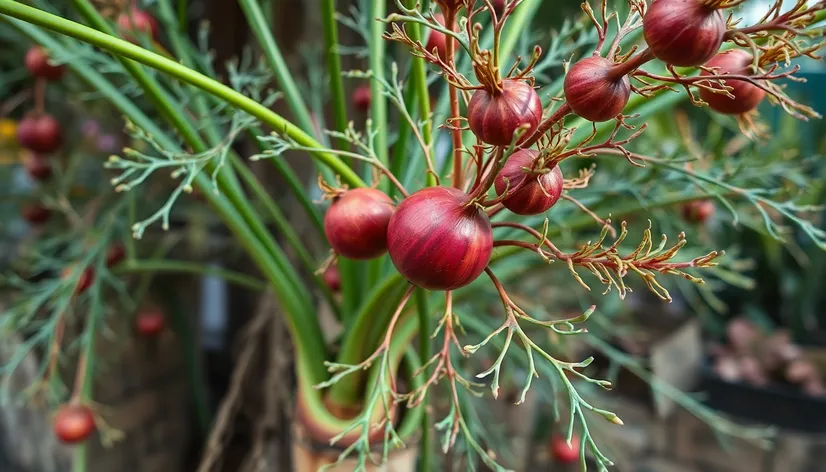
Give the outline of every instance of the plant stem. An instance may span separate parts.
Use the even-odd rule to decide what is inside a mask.
[[[93,283],[89,290],[90,294],[89,314],[85,321],[84,332],[85,342],[82,349],[81,358],[78,368],[75,390],[72,394],[72,400],[78,400],[81,404],[88,405],[92,402],[95,375],[96,347],[96,338],[98,334],[99,323],[104,313],[103,309],[100,283]],[[87,472],[87,447],[85,443],[77,448],[73,457],[72,472]]]
[[[70,36],[120,56],[125,57],[149,66],[185,82],[196,86],[261,120],[273,129],[290,137],[300,144],[317,150],[310,154],[341,176],[343,181],[354,187],[366,186],[365,182],[343,162],[337,157],[325,152],[324,147],[309,135],[273,111],[236,91],[206,76],[158,54],[153,53],[128,42],[80,24],[17,2],[12,0],[0,0],[0,13]]]
[[[382,37],[386,26],[383,22],[375,20],[386,16],[386,0],[369,0],[369,9],[370,26],[369,35],[369,66],[374,77],[371,81],[371,108],[370,117],[376,128],[376,134],[374,142],[375,151],[378,158],[383,164],[388,165],[387,124],[387,101],[383,93],[383,88],[380,83],[385,80],[385,41]]]
[[[456,127],[456,121],[451,121],[450,125],[455,128],[451,130],[452,134],[453,154],[453,166],[452,185],[456,188],[463,188],[463,165],[462,152],[463,148],[462,139],[462,131]],[[458,120],[461,116],[459,105],[458,89],[450,83],[449,85],[450,116],[451,120]],[[449,37],[447,37],[446,46],[446,62],[449,64],[454,62],[455,54],[455,42]],[[449,9],[444,12],[445,16],[445,27],[451,31],[455,30],[455,9]]]
[[[180,33],[184,35],[188,34],[188,0],[178,0],[177,6],[178,28]]]
[[[233,167],[271,215],[281,233],[287,240],[296,252],[303,264],[308,274],[313,280],[338,318],[341,319],[341,308],[321,276],[315,275],[318,264],[305,246],[300,237],[292,227],[289,221],[276,204],[249,168],[237,158],[231,158]]]
[[[117,266],[113,271],[117,274],[122,273],[145,272],[174,272],[195,274],[205,276],[216,276],[236,285],[258,291],[266,290],[266,283],[258,279],[245,274],[220,268],[182,260],[167,260],[169,259],[157,260],[148,259],[146,260],[137,260],[130,262],[125,262]]]
[[[347,126],[347,113],[346,106],[347,102],[344,90],[341,61],[338,51],[339,44],[335,6],[335,0],[321,0],[321,14],[324,33],[324,44],[328,76],[330,82],[331,96],[333,111],[333,121],[336,131],[343,132]],[[337,139],[337,145],[338,149],[345,149],[349,146],[345,139]]]
[[[294,74],[290,71],[270,30],[265,17],[257,0],[237,0],[245,14],[248,22],[256,37],[269,64],[273,71],[276,80],[297,122],[302,130],[309,135],[314,135],[315,131],[310,113],[293,78]]]
[[[419,359],[422,365],[426,364],[430,357],[431,347],[430,328],[430,313],[428,305],[428,295],[426,291],[422,289],[417,289],[415,294],[418,313],[419,351]],[[419,472],[429,472],[432,460],[433,450],[433,446],[430,414],[427,407],[427,392],[425,392],[425,396],[421,403],[425,406],[421,421],[421,435],[419,457]]]
[[[419,120],[425,120],[422,129],[422,138],[429,148],[431,157],[433,153],[432,119],[430,117],[430,97],[427,85],[427,72],[425,60],[412,55],[410,67],[410,85],[405,92],[405,106],[410,110],[417,104]],[[411,130],[406,126],[401,126],[393,157],[390,164],[392,172],[396,175],[402,175],[402,169],[406,162],[407,148],[407,141]],[[410,23],[406,25],[407,35],[414,41],[422,40],[421,27],[418,23]],[[427,171],[426,180],[426,186],[436,186],[436,176]],[[415,4],[415,0],[408,0],[404,4],[411,9]]]
[[[312,200],[300,178],[290,166],[282,159],[267,159],[286,182],[292,193],[297,199],[299,203],[306,212],[313,226],[319,234],[323,234],[323,218],[316,204]],[[267,149],[272,149],[267,143],[257,138],[264,135],[264,131],[257,127],[252,127],[248,130],[248,134],[251,138],[260,153]]]

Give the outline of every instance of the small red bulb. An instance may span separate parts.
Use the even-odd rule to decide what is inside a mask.
[[[369,111],[371,106],[371,90],[369,85],[363,85],[358,87],[354,90],[351,98],[354,108],[360,112],[365,113]]]
[[[558,164],[549,169],[534,170],[529,172],[525,169],[533,169],[534,162],[539,154],[536,150],[524,149],[511,155],[497,176],[494,183],[497,195],[502,196],[507,189],[507,196],[502,202],[505,207],[512,212],[519,215],[534,215],[543,213],[551,208],[559,199],[563,193],[564,179]]]
[[[61,79],[66,71],[65,65],[56,65],[50,62],[49,56],[45,50],[39,46],[32,46],[27,52],[25,58],[25,64],[27,69],[34,77],[41,78],[51,81],[56,81]]]
[[[106,263],[107,267],[111,268],[121,263],[124,259],[126,254],[125,249],[122,245],[118,244],[113,244],[107,249],[106,258]]]
[[[42,182],[48,180],[52,175],[52,167],[48,159],[48,158],[36,153],[27,153],[24,157],[23,164],[26,171],[33,180]]]
[[[379,190],[371,188],[357,188],[345,192],[333,198],[332,202],[324,217],[324,228],[327,239],[331,246],[339,255],[353,259],[370,259],[379,256],[387,251],[387,228],[395,207],[389,196]]]
[[[130,10],[123,13],[118,17],[117,22],[119,28],[125,39],[136,44],[137,40],[132,33],[137,32],[141,34],[148,34],[153,41],[158,41],[160,29],[157,20],[149,13],[143,10],[136,8],[131,8]]]
[[[334,293],[339,293],[341,286],[340,273],[336,265],[332,265],[324,272],[322,277],[324,282],[330,290]]]
[[[144,311],[138,314],[136,321],[136,327],[137,331],[141,336],[149,338],[156,337],[163,332],[166,326],[166,321],[162,312],[153,309]]]
[[[706,90],[701,88],[699,92],[701,97],[709,106],[713,110],[719,113],[737,115],[746,113],[757,108],[765,96],[765,91],[756,85],[746,81],[733,79],[725,80],[725,84],[732,88],[731,93],[733,98]],[[717,69],[715,75],[751,75],[751,65],[754,57],[747,50],[733,49],[719,54],[706,63],[705,67]],[[708,76],[708,72],[702,71],[701,75]]]
[[[626,74],[615,78],[616,65],[613,61],[599,56],[592,56],[575,63],[569,70],[564,79],[564,88],[566,100],[574,113],[587,120],[595,122],[602,122],[610,120],[621,114],[627,104],[630,97],[631,89],[630,80]]]
[[[705,223],[713,216],[716,211],[716,207],[713,201],[707,199],[705,200],[697,200],[686,203],[682,207],[682,211],[683,217],[686,221],[694,223]]]
[[[550,451],[555,462],[562,464],[572,464],[577,462],[580,457],[580,447],[581,445],[579,437],[575,435],[571,438],[571,446],[568,445],[565,439],[562,435],[556,434],[551,438]]]
[[[17,130],[17,138],[20,146],[35,152],[46,154],[56,151],[62,144],[63,140],[61,124],[51,115],[47,114],[33,114],[24,118],[19,124]]]
[[[488,144],[499,146],[506,146],[512,142],[514,134],[521,126],[528,125],[518,142],[523,142],[530,137],[541,121],[543,111],[540,97],[531,85],[524,81],[513,79],[504,79],[502,83],[502,90],[493,93],[483,88],[474,92],[468,104],[467,111],[468,124],[472,132],[482,141]]]
[[[436,54],[440,57],[442,61],[447,61],[447,38],[445,34],[439,31],[429,30],[428,39],[425,48],[428,52],[432,52],[436,49]],[[445,21],[444,16],[440,13],[432,15],[439,25],[445,26]],[[457,44],[455,40],[454,38],[454,44]]]
[[[31,203],[24,206],[21,211],[22,218],[31,225],[40,225],[49,220],[52,211],[38,203]]]
[[[53,432],[60,442],[67,444],[77,444],[86,441],[94,432],[96,428],[94,415],[91,410],[87,407],[79,405],[65,405],[60,407],[55,416],[53,422]]]
[[[93,267],[86,267],[82,272],[78,278],[74,294],[79,295],[83,293],[91,287],[95,280],[95,272]],[[73,276],[76,269],[75,266],[70,266],[63,269],[62,275],[65,280]]]

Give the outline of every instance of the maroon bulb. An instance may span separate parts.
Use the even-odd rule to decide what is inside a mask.
[[[627,75],[617,75],[614,61],[598,56],[592,56],[575,63],[569,70],[564,80],[564,86],[565,96],[568,104],[574,112],[581,117],[594,122],[601,122],[610,120],[621,114],[627,104],[630,97],[631,89],[630,81]]]
[[[726,85],[732,88],[730,92],[735,98],[711,92],[705,89],[700,88],[700,97],[709,104],[710,108],[719,113],[737,115],[745,113],[757,108],[765,96],[765,91],[759,87],[747,81],[733,79],[725,81]],[[718,54],[704,65],[710,68],[717,68],[716,75],[751,75],[751,65],[753,61],[753,56],[745,50],[734,49]],[[704,70],[701,75],[712,75]]]
[[[52,167],[48,159],[48,158],[36,153],[27,153],[24,157],[23,165],[30,177],[34,180],[43,182],[49,179],[52,175]]]
[[[563,190],[564,182],[562,173],[557,164],[550,169],[543,169],[532,171],[525,171],[532,168],[535,160],[540,153],[531,149],[523,149],[511,155],[497,176],[494,183],[497,195],[502,196],[507,188],[508,196],[501,201],[505,207],[512,212],[519,215],[534,215],[543,213],[552,207],[560,198]]]
[[[356,188],[333,198],[332,202],[324,217],[324,228],[327,239],[332,247],[339,255],[353,259],[371,259],[379,256],[387,250],[387,230],[389,222],[394,210],[394,205],[389,196],[379,190],[371,188]]]
[[[83,442],[89,438],[96,429],[95,418],[91,410],[87,407],[79,405],[63,405],[57,412],[53,421],[53,431],[55,436],[64,444],[77,444]]]
[[[529,129],[525,131],[519,142],[525,141],[539,125],[542,117],[542,104],[539,96],[530,84],[524,81],[513,79],[504,79],[502,83],[502,90],[493,92],[483,89],[475,91],[468,104],[467,115],[470,128],[475,135],[482,141],[488,144],[499,146],[504,146],[510,144],[517,129],[524,125],[529,125]]]
[[[26,222],[32,225],[40,225],[48,221],[52,211],[38,203],[31,203],[24,206],[21,210],[21,216]]]
[[[106,266],[110,268],[116,266],[122,262],[125,258],[126,254],[125,249],[122,245],[118,244],[113,244],[107,249],[106,256]]]
[[[706,223],[714,214],[716,212],[716,208],[712,200],[697,200],[686,203],[682,207],[682,211],[683,217],[686,221],[694,223]]]
[[[61,125],[52,115],[46,114],[33,115],[26,116],[19,124],[17,130],[17,138],[21,147],[31,150],[37,153],[42,153],[47,154],[53,152],[59,148],[63,141]]]
[[[447,38],[445,34],[431,29],[425,47],[427,51],[431,52],[435,49],[438,55],[443,61],[447,61]],[[434,14],[433,16],[439,25],[444,26],[445,22],[444,16],[440,13]]]
[[[164,331],[166,324],[164,314],[158,310],[154,309],[148,309],[150,310],[145,310],[138,314],[136,321],[136,331],[142,336],[148,338],[156,337]]]
[[[700,66],[715,55],[722,44],[726,30],[726,22],[723,13],[718,9],[698,0],[656,0],[650,6],[643,19],[643,31],[646,43],[654,56],[666,63],[678,66]]]
[[[51,81],[56,81],[61,79],[65,73],[66,69],[64,65],[56,65],[52,64],[46,51],[39,46],[32,46],[27,52],[25,58],[25,65],[28,70],[34,77],[41,78]]]
[[[95,280],[95,270],[91,267],[85,267],[79,277],[78,277],[75,289],[75,295],[80,295],[90,288]],[[75,266],[69,266],[64,269],[62,273],[63,278],[67,279],[73,276],[74,271],[76,270]]]
[[[430,187],[419,191],[402,201],[390,221],[387,233],[389,254],[397,270],[412,284],[431,290],[452,290],[469,284],[481,274],[489,263],[493,247],[493,238],[491,224],[486,213],[470,201],[470,196],[458,189],[447,187]]]
[[[371,88],[367,85],[363,85],[358,87],[353,91],[351,99],[354,108],[359,111],[365,113],[369,111],[371,104]]]
[[[333,293],[337,293],[340,291],[341,285],[340,273],[336,265],[331,265],[323,274],[322,278],[324,282],[327,286]]]
[[[128,11],[123,13],[118,17],[117,22],[119,28],[125,39],[136,44],[137,41],[134,35],[135,32],[142,34],[148,34],[154,42],[159,40],[159,26],[157,20],[149,13],[143,10],[136,8],[132,8]]]

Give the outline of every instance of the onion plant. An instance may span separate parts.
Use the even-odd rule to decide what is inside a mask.
[[[689,243],[686,234],[706,222],[709,201],[726,210],[725,220],[759,227],[781,240],[784,225],[795,225],[823,250],[826,234],[805,218],[809,207],[795,203],[796,191],[784,180],[805,161],[760,155],[760,141],[773,139],[757,108],[777,107],[802,121],[819,115],[787,94],[782,83],[795,79],[799,61],[817,57],[826,2],[777,2],[754,24],[738,23],[739,0],[672,0],[582,3],[582,12],[553,32],[533,29],[540,0],[438,0],[433,2],[366,0],[345,16],[332,0],[321,0],[324,57],[306,67],[313,90],[287,65],[260,0],[237,0],[256,39],[260,56],[230,63],[223,82],[203,41],[210,31],[188,37],[186,1],[104,6],[85,0],[65,2],[0,0],[0,18],[42,48],[35,89],[39,104],[27,119],[44,120],[45,68],[59,65],[122,115],[131,144],[105,160],[112,184],[78,214],[72,208],[67,187],[57,189],[47,203],[70,217],[62,241],[79,240],[69,252],[52,253],[51,264],[68,266],[62,275],[36,282],[13,275],[5,279],[21,293],[20,302],[3,315],[3,324],[29,335],[26,346],[48,348],[43,383],[51,386],[67,318],[84,320],[75,387],[50,390],[50,401],[100,427],[106,417],[95,410],[92,381],[97,372],[94,334],[105,326],[104,291],[125,291],[116,274],[132,272],[209,272],[248,287],[273,291],[296,348],[296,423],[313,441],[338,447],[338,461],[353,461],[357,471],[387,460],[395,448],[418,446],[421,470],[432,470],[435,443],[445,451],[458,447],[493,470],[503,470],[479,420],[475,396],[498,396],[502,385],[519,379],[517,405],[537,383],[570,413],[560,421],[566,442],[579,444],[579,461],[591,458],[599,471],[613,465],[588,428],[603,419],[620,428],[623,420],[589,400],[582,386],[609,389],[612,385],[585,372],[592,359],[568,359],[558,353],[560,338],[583,336],[600,314],[599,304],[587,303],[579,313],[564,316],[562,307],[540,306],[521,286],[536,270],[567,274],[564,289],[585,293],[601,285],[607,297],[622,299],[635,287],[649,290],[665,302],[673,300],[668,288],[683,282],[737,281],[736,264],[719,249]],[[176,204],[193,191],[201,195],[259,271],[258,278],[164,259],[162,249],[149,259],[140,257],[134,246],[151,226],[167,229]],[[244,160],[266,161],[274,167],[329,252],[315,252]],[[731,153],[707,148],[675,111],[682,101],[705,108],[725,134],[740,140]],[[343,71],[341,27],[363,34],[364,69]],[[17,137],[31,150],[58,147],[53,124],[28,123]],[[333,344],[326,342],[317,314],[322,304],[331,308],[344,330]],[[684,397],[681,402],[724,433],[750,435]],[[160,205],[139,196],[149,181],[171,177],[174,183]],[[125,221],[130,231],[123,263],[106,263],[119,227]],[[312,160],[317,178],[303,181],[283,157],[294,152]],[[364,122],[356,120],[345,90],[360,88],[358,103],[370,109]],[[240,155],[235,144],[244,139],[255,144],[255,155]],[[479,299],[495,307],[495,315],[478,310]],[[74,470],[85,470],[85,454],[77,454]],[[490,360],[483,369],[469,360],[479,355]],[[445,399],[440,410],[426,408],[436,397]],[[284,116],[272,110],[278,101],[289,111]],[[33,314],[49,311],[46,323]]]

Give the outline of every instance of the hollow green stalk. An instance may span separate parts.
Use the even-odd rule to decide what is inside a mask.
[[[331,96],[333,112],[333,122],[336,131],[344,131],[347,126],[347,112],[346,108],[347,102],[344,89],[341,61],[338,51],[338,32],[335,8],[335,0],[321,0],[321,16],[324,34],[324,44],[328,78],[330,83]],[[345,149],[349,146],[346,140],[337,139],[337,145],[338,149]]]

